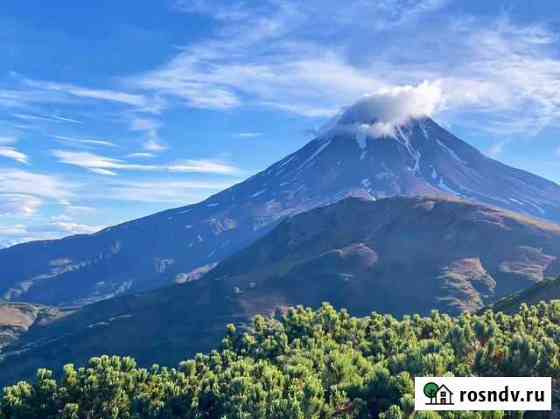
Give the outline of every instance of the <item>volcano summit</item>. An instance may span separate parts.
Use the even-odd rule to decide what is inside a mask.
[[[560,223],[560,185],[491,159],[452,134],[428,117],[419,115],[392,118],[380,118],[378,109],[366,98],[345,110],[335,118],[307,145],[258,174],[197,204],[165,211],[103,230],[95,234],[74,236],[59,240],[27,243],[0,250],[0,297],[9,300],[55,305],[81,305],[127,292],[153,289],[166,284],[186,282],[196,279],[225,258],[254,242],[268,232],[283,218],[351,196],[374,200],[394,196],[424,196],[460,198]]]

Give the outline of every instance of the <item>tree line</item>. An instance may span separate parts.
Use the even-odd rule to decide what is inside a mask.
[[[137,366],[134,360],[128,357],[106,356],[92,358],[86,367],[65,366],[58,379],[50,370],[40,369],[32,382],[22,382],[5,388],[0,403],[0,419],[44,418],[127,418],[279,418],[376,418],[389,419],[412,418],[488,418],[523,417],[523,412],[414,412],[414,376],[551,376],[556,384],[560,371],[560,301],[530,306],[522,305],[518,313],[511,315],[490,311],[453,317],[433,311],[429,317],[405,316],[401,319],[377,313],[363,318],[354,318],[345,310],[336,311],[329,303],[316,310],[300,307],[291,308],[278,319],[256,316],[250,327],[240,330],[229,324],[220,348],[207,354],[200,354],[172,369],[155,365],[148,369]],[[553,404],[559,404],[555,391]]]

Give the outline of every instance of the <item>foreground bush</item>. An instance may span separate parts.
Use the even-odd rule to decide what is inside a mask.
[[[279,321],[258,316],[248,332],[240,333],[230,324],[220,350],[183,362],[176,370],[155,366],[148,370],[136,366],[134,359],[104,356],[91,359],[87,367],[77,369],[72,365],[66,366],[60,380],[55,380],[51,371],[39,370],[34,383],[21,382],[5,389],[0,405],[0,418],[318,418],[475,418],[506,418],[502,412],[472,413],[413,413],[413,377],[422,375],[547,376],[558,378],[560,371],[560,301],[530,307],[524,306],[517,315],[488,312],[481,315],[465,315],[455,319],[435,312],[428,318],[413,316],[398,320],[388,315],[373,314],[366,318],[357,319],[326,304],[316,311],[299,307],[291,310]],[[512,417],[524,416],[516,412]]]

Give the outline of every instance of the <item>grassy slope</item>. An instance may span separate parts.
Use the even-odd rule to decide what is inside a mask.
[[[560,278],[554,279],[550,277],[527,289],[511,295],[500,300],[490,307],[495,311],[498,311],[506,313],[513,313],[518,311],[521,304],[525,303],[529,305],[533,305],[542,301],[547,302],[554,300],[560,299]]]
[[[23,303],[18,303],[4,302],[0,301],[0,357],[2,354],[2,348],[17,340],[31,328],[38,325],[44,326],[71,313],[72,311],[45,306]]]

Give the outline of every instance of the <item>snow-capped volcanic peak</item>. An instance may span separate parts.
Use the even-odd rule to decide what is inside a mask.
[[[172,282],[183,282],[193,278],[261,237],[278,222],[286,217],[351,196],[357,196],[374,200],[399,195],[454,196],[515,211],[560,223],[560,185],[492,160],[439,125],[429,117],[441,107],[441,96],[438,88],[424,83],[419,86],[390,89],[367,96],[345,109],[311,142],[260,173],[198,204],[166,211],[105,230],[97,234],[50,242],[31,243],[0,251],[0,277],[7,279],[0,286],[0,298],[15,298],[43,304],[72,305],[108,297],[128,290],[141,291]],[[107,276],[107,272],[117,272],[117,276]],[[60,260],[69,262],[61,267]]]

